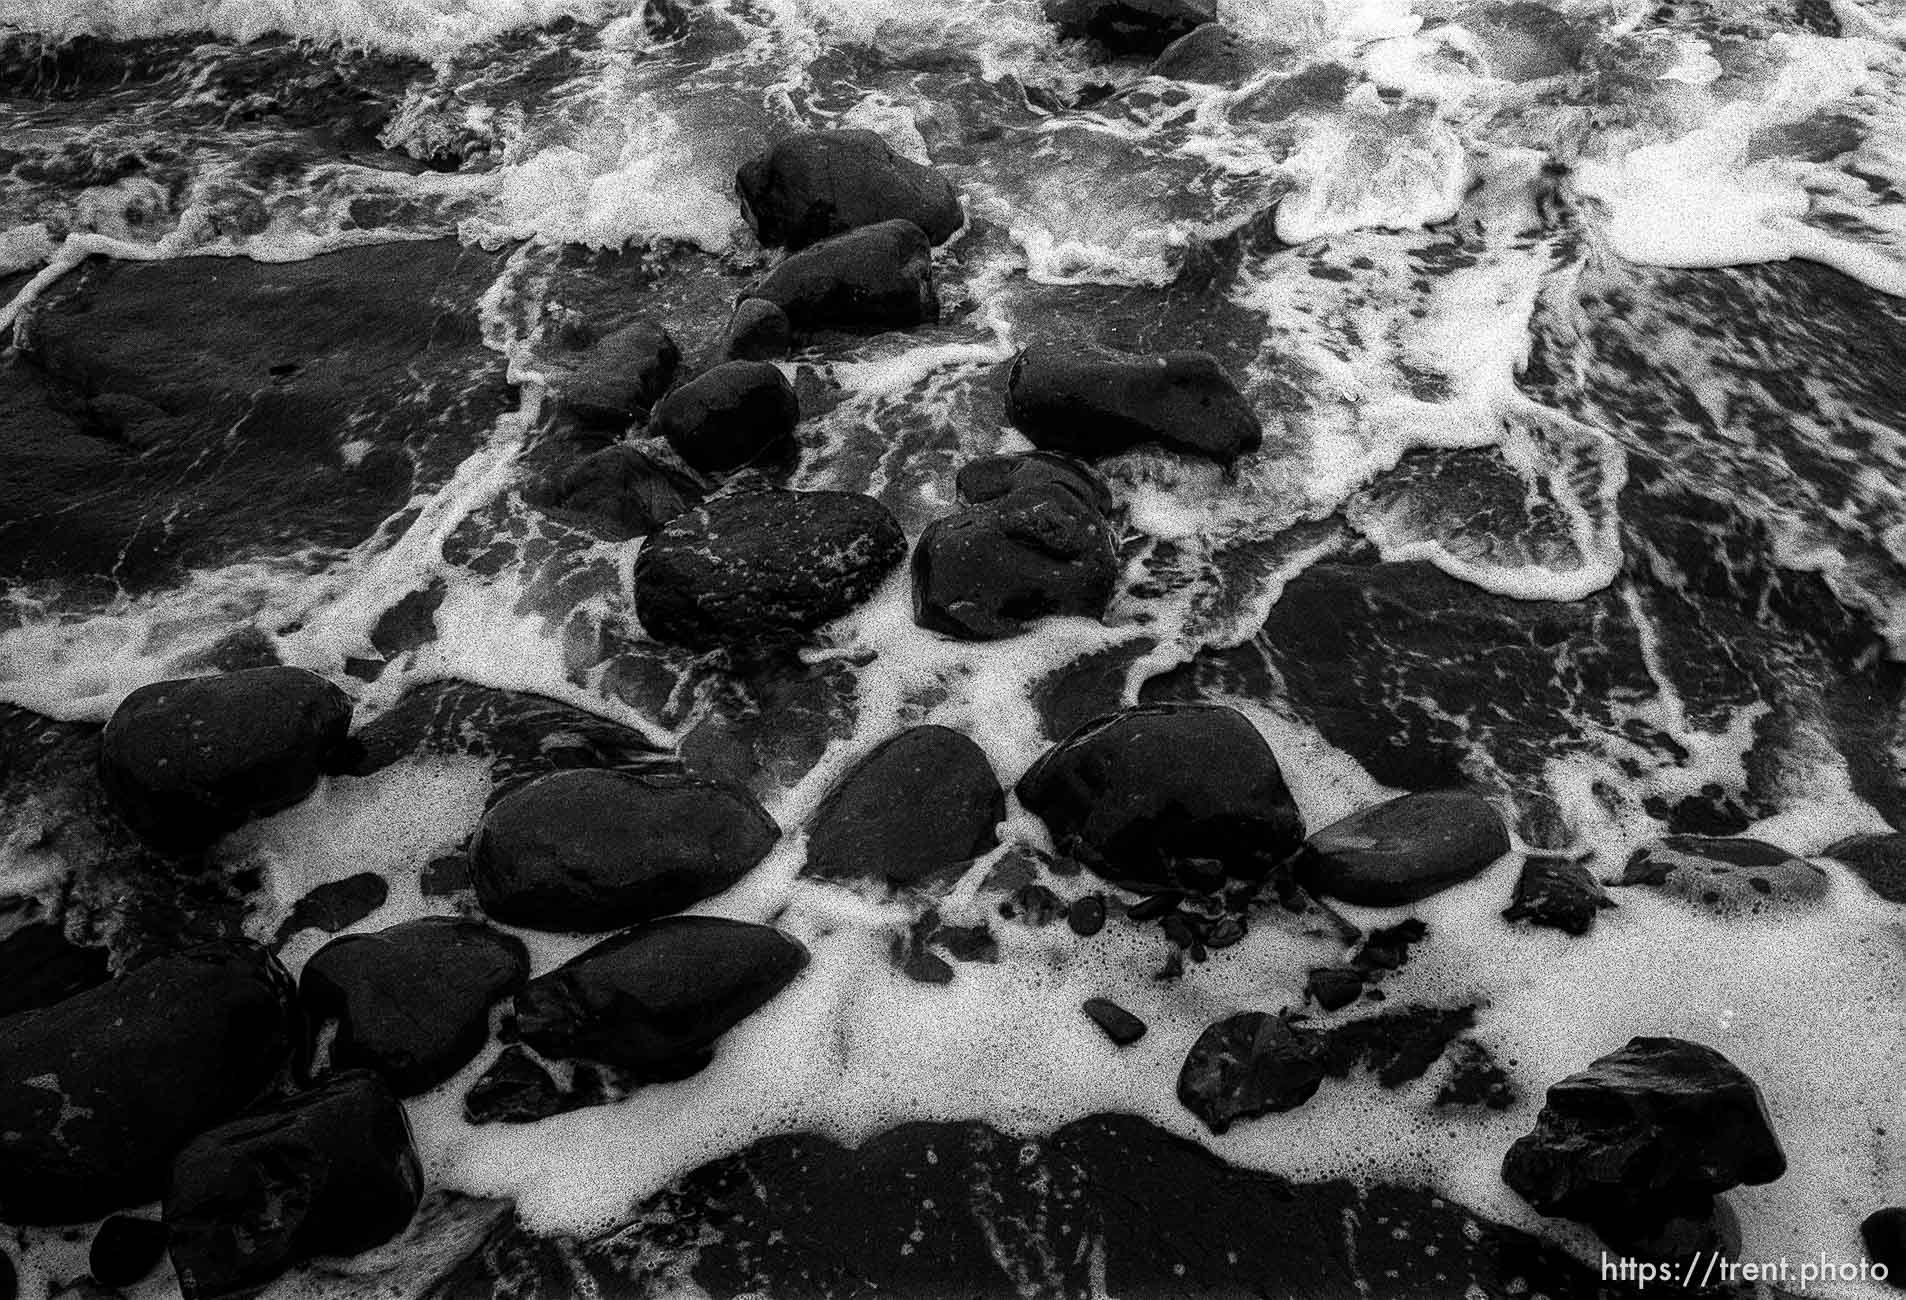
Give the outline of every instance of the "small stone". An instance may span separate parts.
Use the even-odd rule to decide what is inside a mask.
[[[1175,891],[1166,891],[1150,895],[1126,907],[1125,913],[1128,920],[1141,924],[1170,915],[1178,908],[1182,900],[1182,895]]]
[[[998,943],[985,924],[969,926],[940,926],[932,934],[930,941],[942,947],[957,960],[996,963],[999,959]]]
[[[1452,1045],[1450,1072],[1436,1099],[1437,1106],[1479,1106],[1502,1111],[1515,1103],[1517,1093],[1512,1080],[1482,1043],[1470,1038],[1461,1038]]]
[[[1297,867],[1298,882],[1315,894],[1362,906],[1389,907],[1416,902],[1472,877],[1509,852],[1510,842],[1501,818],[1491,803],[1472,792],[1456,790],[1415,792],[1354,813],[1312,834]]]
[[[1066,918],[1069,928],[1080,937],[1092,937],[1103,929],[1106,919],[1106,909],[1104,897],[1098,894],[1089,894],[1073,901],[1068,908]]]
[[[731,319],[724,351],[725,358],[732,361],[775,361],[786,357],[791,350],[791,326],[785,313],[773,303],[761,298],[746,298],[738,304]]]
[[[1308,975],[1305,990],[1306,997],[1315,1001],[1326,1011],[1335,1011],[1349,1005],[1360,997],[1363,991],[1363,978],[1360,972],[1350,967],[1321,967],[1311,969]]]
[[[89,1249],[89,1273],[102,1286],[118,1289],[128,1288],[150,1275],[165,1255],[167,1235],[165,1225],[160,1221],[124,1215],[112,1215],[105,1220],[94,1237]]]
[[[956,976],[952,966],[939,956],[923,949],[915,949],[907,954],[902,963],[901,969],[908,978],[920,983],[932,985],[942,985],[950,983]]]
[[[1236,1120],[1294,1109],[1312,1098],[1325,1076],[1322,1035],[1298,1019],[1247,1011],[1212,1024],[1199,1037],[1184,1062],[1177,1085],[1178,1099],[1216,1135],[1225,1132]]]
[[[1427,925],[1419,919],[1411,917],[1392,926],[1372,931],[1351,961],[1351,967],[1365,974],[1381,971],[1393,971],[1401,968],[1408,960],[1410,948],[1425,938],[1428,932]]]
[[[565,1093],[548,1070],[523,1046],[513,1045],[504,1049],[497,1059],[471,1087],[464,1100],[464,1116],[472,1124],[533,1122],[574,1108]]]
[[[362,872],[341,880],[319,885],[298,901],[277,932],[277,943],[281,946],[298,933],[308,929],[316,929],[328,934],[335,934],[368,916],[382,906],[388,897],[389,886],[384,877],[374,872]]]
[[[1557,929],[1574,936],[1587,935],[1600,911],[1617,906],[1588,869],[1580,863],[1558,858],[1530,857],[1523,865],[1510,906],[1502,914],[1510,922],[1525,920],[1534,925]]]
[[[1144,1021],[1108,999],[1095,997],[1084,1001],[1083,1010],[1116,1046],[1126,1046],[1139,1040],[1148,1030]]]
[[[1017,919],[1036,927],[1046,927],[1068,912],[1065,902],[1048,887],[1037,884],[1020,886],[999,908],[1002,919]]]

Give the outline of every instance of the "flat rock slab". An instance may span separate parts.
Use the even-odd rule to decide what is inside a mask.
[[[1722,916],[1749,916],[1792,911],[1815,906],[1826,898],[1832,881],[1824,870],[1772,844],[1753,839],[1726,837],[1670,836],[1635,851],[1617,883],[1626,886],[1649,886],[1694,908]]]
[[[1298,880],[1315,893],[1355,904],[1381,907],[1407,905],[1472,877],[1510,851],[1510,841],[1500,816],[1487,800],[1467,791],[1430,791],[1408,794],[1357,812],[1312,834],[1297,868]]]

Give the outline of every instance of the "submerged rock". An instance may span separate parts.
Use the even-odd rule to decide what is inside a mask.
[[[479,1053],[488,1037],[490,1007],[521,988],[529,974],[528,954],[521,940],[476,921],[429,916],[372,933],[345,936],[326,945],[307,962],[300,976],[301,999],[315,1022],[336,1021],[337,1029],[330,1048],[330,1064],[339,1069],[369,1068],[382,1075],[400,1097],[425,1092],[451,1077]]]
[[[350,698],[325,679],[303,669],[275,666],[152,684],[131,692],[114,713],[101,739],[100,776],[115,810],[141,839],[164,851],[181,852],[205,848],[252,817],[278,811],[302,800],[334,763],[350,727]]]
[[[1004,816],[1004,793],[984,751],[968,737],[945,727],[928,725],[908,728],[873,749],[843,776],[820,804],[809,835],[807,873],[825,878],[870,878],[908,885],[937,871],[973,860],[997,846],[996,826]]]
[[[784,466],[793,463],[800,451],[793,433],[802,413],[795,391],[777,367],[761,361],[730,361],[716,366],[670,392],[655,409],[648,431],[663,437],[687,465],[704,473],[726,473],[749,465]]]
[[[1750,915],[1814,905],[1825,899],[1831,881],[1824,870],[1772,844],[1751,838],[1671,836],[1634,851],[1617,883],[1624,886],[1650,886],[1689,905],[1721,916]]]
[[[1534,925],[1557,929],[1575,936],[1587,935],[1600,911],[1617,906],[1586,866],[1566,859],[1531,857],[1524,863],[1516,885],[1512,902],[1502,915],[1509,921],[1526,920]]]
[[[667,773],[640,774],[586,769],[548,774],[506,795],[487,812],[472,844],[472,874],[479,901],[488,915],[508,924],[548,930],[599,932],[666,915],[725,891],[760,863],[779,837],[779,829],[746,789],[732,782]]]
[[[1839,840],[1828,847],[1821,855],[1845,863],[1870,889],[1889,902],[1906,903],[1906,833],[1856,835]]]
[[[675,520],[650,538],[635,564],[636,611],[644,629],[656,639],[700,650],[801,638],[864,602],[905,556],[905,539],[896,520],[876,499],[854,493],[765,490],[719,498]]]
[[[1151,75],[1189,82],[1218,85],[1236,85],[1251,75],[1254,69],[1249,49],[1237,33],[1219,22],[1208,21],[1173,41],[1161,51],[1148,70]]]
[[[81,1222],[158,1197],[172,1156],[195,1134],[251,1104],[286,1068],[300,1034],[290,978],[264,949],[252,943],[218,942],[159,957],[113,981],[49,1007],[0,1020],[0,1220],[16,1224]]]
[[[1715,1196],[1739,1185],[1769,1183],[1784,1174],[1787,1165],[1757,1086],[1719,1051],[1675,1038],[1639,1038],[1550,1087],[1533,1131],[1513,1143],[1503,1163],[1503,1180],[1539,1212],[1580,1220],[1596,1230],[1613,1249],[1646,1248],[1679,1255],[1705,1247]]]
[[[1508,834],[1499,815],[1489,801],[1467,791],[1432,791],[1407,794],[1352,814],[1312,834],[1297,865],[1297,880],[1313,893],[1362,906],[1389,907],[1415,902],[1474,876],[1511,850]]]
[[[1268,744],[1243,715],[1227,707],[1197,704],[1158,704],[1135,707],[1084,725],[1042,756],[1017,784],[1018,799],[1046,823],[1059,850],[1115,884],[1146,892],[1172,888],[1186,872],[1202,885],[1214,860],[1226,877],[1260,880],[1301,846],[1304,826]]]
[[[863,227],[818,243],[792,255],[768,273],[747,295],[768,301],[784,312],[795,334],[829,330],[868,333],[907,329],[938,321],[939,301],[934,287],[930,241],[920,228],[908,221],[894,220]]]
[[[927,525],[912,554],[914,621],[925,628],[962,639],[985,640],[1020,634],[1035,620],[1050,615],[1103,616],[1120,573],[1115,538],[1100,512],[1065,485],[1048,484],[1015,489]]]
[[[680,349],[664,327],[651,321],[639,320],[600,339],[589,348],[571,375],[558,378],[557,386],[563,405],[585,425],[621,429],[646,417],[653,406],[669,389],[680,361]]]
[[[381,1078],[371,1071],[353,1071],[325,1080],[310,1091],[259,1109],[199,1136],[175,1160],[164,1207],[169,1249],[186,1300],[209,1300],[249,1294],[298,1263],[319,1255],[353,1255],[382,1244],[405,1230],[422,1198],[423,1176],[402,1107]]]
[[[1212,459],[1227,466],[1262,444],[1263,431],[1255,411],[1211,354],[1189,351],[1150,355],[1115,352],[1109,349],[1041,344],[1023,350],[1009,369],[1006,408],[1009,420],[1037,446],[1096,460],[1151,443]]]
[[[934,245],[946,242],[965,220],[953,185],[935,169],[898,155],[878,134],[863,130],[804,132],[784,139],[740,168],[735,182],[745,216],[763,245],[800,249],[829,237],[889,220],[903,219],[920,228]]]
[[[596,451],[526,487],[524,497],[530,504],[549,511],[575,515],[590,523],[608,524],[616,537],[644,537],[701,502],[706,491],[691,475],[632,444],[619,444]]]
[[[1044,13],[1062,38],[1095,40],[1114,55],[1142,54],[1154,56],[1201,25],[1216,21],[1216,0],[1045,0]]]
[[[577,1108],[577,1102],[530,1052],[519,1044],[506,1047],[495,1061],[471,1087],[464,1101],[464,1116],[472,1124],[533,1122]]]
[[[597,944],[550,973],[533,980],[515,1002],[522,1041],[546,1057],[592,1060],[615,1066],[643,1079],[675,1079],[695,1073],[707,1063],[720,1036],[771,1000],[799,975],[810,958],[804,946],[777,929],[718,918],[695,916],[652,921]]]
[[[1236,1120],[1295,1109],[1312,1098],[1326,1076],[1323,1034],[1297,1020],[1260,1012],[1243,1012],[1209,1026],[1194,1044],[1181,1069],[1176,1091],[1181,1102],[1215,1134],[1223,1134]]]

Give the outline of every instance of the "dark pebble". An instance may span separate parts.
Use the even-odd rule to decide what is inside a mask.
[[[1173,890],[1149,896],[1126,908],[1126,916],[1131,921],[1142,923],[1161,918],[1176,910],[1182,900],[1182,896]]]
[[[1067,910],[1067,923],[1074,933],[1082,937],[1090,937],[1102,931],[1106,918],[1106,909],[1104,897],[1095,893],[1074,900]]]
[[[1138,1041],[1148,1031],[1145,1022],[1110,1000],[1103,998],[1093,998],[1084,1001],[1083,1010],[1114,1044],[1122,1047]]]
[[[1355,1001],[1363,992],[1362,973],[1351,967],[1326,967],[1310,969],[1305,988],[1306,997],[1315,1001],[1326,1011],[1336,1011]]]
[[[1233,915],[1225,915],[1214,920],[1207,930],[1204,941],[1211,949],[1221,949],[1229,947],[1241,941],[1248,932],[1248,925],[1242,917]]]
[[[104,1221],[91,1243],[89,1254],[89,1270],[93,1280],[104,1286],[122,1289],[143,1280],[156,1268],[165,1252],[166,1230],[163,1222],[125,1215],[113,1215]]]
[[[1003,919],[1019,919],[1036,927],[1043,927],[1051,924],[1068,911],[1063,900],[1047,887],[1037,884],[1026,884],[1016,890],[1009,899],[1000,904],[999,912]]]
[[[923,950],[915,950],[908,955],[902,965],[902,971],[908,978],[920,983],[936,985],[942,985],[952,982],[955,973],[951,965],[936,954]]]

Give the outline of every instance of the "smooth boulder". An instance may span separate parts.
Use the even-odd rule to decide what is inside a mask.
[[[1045,0],[1044,13],[1062,38],[1095,40],[1113,55],[1157,55],[1174,41],[1217,19],[1215,0]]]
[[[707,493],[694,477],[644,449],[625,443],[600,449],[528,485],[524,498],[539,509],[576,515],[625,539],[646,536],[700,503]]]
[[[598,1061],[646,1079],[681,1079],[705,1066],[719,1037],[770,1001],[800,974],[810,960],[805,946],[775,928],[712,917],[690,916],[653,921],[603,941],[551,972],[532,981],[515,1002],[521,1040],[547,1058]]]
[[[852,493],[764,490],[719,498],[678,518],[649,538],[635,562],[636,612],[643,627],[653,638],[698,650],[799,639],[859,606],[880,586],[905,555],[905,539],[895,518],[874,498]]]
[[[758,865],[779,838],[780,830],[745,788],[728,781],[665,773],[630,773],[599,768],[551,772],[507,794],[486,813],[472,844],[472,875],[478,900],[488,916],[507,924],[554,931],[602,932],[663,916],[725,891]]]
[[[1227,466],[1262,445],[1263,429],[1254,409],[1212,355],[1194,351],[1138,355],[1089,346],[1038,344],[1021,351],[1008,371],[1006,410],[1010,422],[1038,447],[1095,460],[1150,444],[1209,458]]]
[[[651,321],[638,320],[596,341],[585,353],[570,375],[556,379],[562,404],[586,426],[622,429],[646,417],[654,404],[668,391],[680,362],[680,348],[664,327]]]
[[[215,942],[159,957],[110,982],[51,1006],[0,1020],[0,1221],[15,1223],[76,1223],[159,1196],[172,1156],[195,1134],[250,1105],[287,1067],[301,1032],[291,978],[263,948],[250,942]]]
[[[920,228],[934,245],[946,242],[965,220],[953,185],[939,171],[898,154],[878,134],[863,130],[805,132],[785,138],[738,169],[736,187],[745,216],[762,244],[799,249],[839,234],[892,219],[903,219]]]
[[[448,1079],[477,1055],[488,1039],[490,1007],[522,988],[529,974],[528,954],[520,939],[479,922],[460,918],[426,917],[371,933],[348,935],[328,943],[307,962],[300,975],[300,998],[316,1024],[336,1022],[329,1058],[334,1069],[368,1068],[380,1074],[401,1097],[425,1092]]]
[[[782,310],[796,335],[828,329],[863,334],[905,329],[938,321],[939,302],[934,283],[930,242],[924,232],[910,221],[894,220],[866,226],[812,245],[792,255],[769,272],[746,296],[767,301]]]
[[[911,564],[915,621],[919,626],[964,640],[989,640],[1021,634],[1039,619],[1053,614],[1101,618],[1115,590],[1119,573],[1116,539],[1101,512],[1066,484],[1050,483],[1015,489],[927,525],[915,547]]]
[[[769,361],[787,357],[792,347],[791,327],[786,314],[776,305],[760,298],[744,298],[736,307],[731,318],[723,350],[724,360]]]
[[[349,732],[352,708],[349,697],[323,677],[299,668],[272,666],[151,684],[131,692],[114,713],[101,738],[100,776],[114,809],[141,839],[161,850],[180,853],[205,848],[253,817],[275,812],[301,801],[329,768]]]
[[[816,813],[809,836],[807,873],[827,879],[865,878],[909,885],[935,872],[972,860],[997,846],[996,827],[1004,815],[1004,793],[986,755],[971,738],[945,727],[925,725],[909,728],[879,745],[853,766],[829,792]]]
[[[402,1106],[377,1073],[354,1071],[332,1076],[309,1091],[256,1110],[199,1136],[175,1160],[164,1205],[169,1250],[185,1300],[214,1300],[253,1293],[292,1266],[317,1256],[351,1256],[380,1245],[404,1231],[422,1198],[423,1177]]]
[[[1615,1249],[1668,1247],[1678,1253],[1702,1247],[1712,1239],[1713,1197],[1739,1185],[1769,1183],[1785,1173],[1786,1161],[1757,1086],[1721,1053],[1699,1044],[1672,1038],[1638,1038],[1550,1087],[1534,1129],[1511,1145],[1503,1164],[1503,1180],[1538,1212],[1586,1222]]]
[[[1357,905],[1381,907],[1398,906],[1418,901],[1474,876],[1510,851],[1510,841],[1500,815],[1486,799],[1468,791],[1430,791],[1408,794],[1362,810],[1313,833],[1297,866],[1297,880],[1313,893]]]
[[[1819,904],[1828,894],[1831,879],[1821,868],[1777,846],[1749,837],[1669,836],[1634,851],[1616,884],[1651,887],[1689,907],[1724,917],[1743,916],[1804,909]]]
[[[1238,711],[1218,705],[1166,703],[1137,706],[1083,725],[1038,760],[1016,785],[1018,799],[1045,822],[1058,849],[1112,883],[1142,891],[1164,890],[1185,883],[1207,883],[1214,862],[1225,877],[1259,880],[1301,847],[1305,827],[1271,750],[1254,726]]]
[[[782,467],[792,464],[800,452],[793,432],[800,419],[800,405],[793,388],[775,365],[754,361],[734,361],[722,363],[670,392],[655,409],[648,431],[665,438],[682,461],[702,473],[725,473],[751,465]]]

